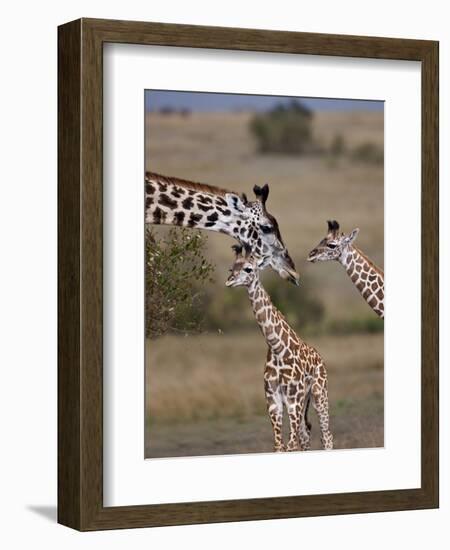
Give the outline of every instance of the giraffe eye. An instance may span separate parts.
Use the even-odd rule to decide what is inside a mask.
[[[246,273],[251,273],[252,271],[253,270],[249,267],[245,267],[244,270]]]
[[[270,233],[274,231],[274,228],[272,226],[268,225],[261,225],[260,227],[262,232],[266,234]]]
[[[330,244],[327,245],[327,247],[331,249],[335,249],[337,245],[335,244],[330,243]]]

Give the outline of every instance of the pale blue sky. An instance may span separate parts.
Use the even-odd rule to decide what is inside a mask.
[[[147,111],[159,110],[164,107],[169,107],[175,109],[185,109],[202,112],[219,111],[249,110],[254,111],[265,111],[280,103],[289,103],[294,97],[212,93],[202,92],[187,92],[152,90],[145,90],[145,107]],[[298,98],[301,102],[314,111],[383,111],[384,101],[374,101],[347,99]]]

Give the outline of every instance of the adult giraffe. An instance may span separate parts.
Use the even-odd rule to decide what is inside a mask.
[[[253,190],[257,199],[249,202],[245,194],[240,195],[235,192],[204,184],[147,172],[145,180],[146,210],[145,217],[146,223],[173,225],[217,231],[229,235],[251,249],[252,253],[257,260],[259,270],[270,265],[283,278],[298,285],[299,277],[294,264],[283,242],[276,219],[266,209],[266,203],[269,193],[269,187],[267,183],[263,187],[255,186]]]
[[[339,232],[339,223],[334,220],[328,222],[328,231],[326,236],[309,254],[308,261],[312,262],[332,260],[337,260],[345,269],[354,284],[369,305],[380,318],[384,318],[384,272],[378,267],[360,250],[353,244],[359,232],[358,228],[354,229],[351,233],[347,235]]]

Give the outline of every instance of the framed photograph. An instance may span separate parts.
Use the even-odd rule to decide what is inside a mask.
[[[81,531],[432,508],[438,507],[438,42],[89,19],[81,19],[58,27],[58,254],[59,258],[58,397],[58,522]]]

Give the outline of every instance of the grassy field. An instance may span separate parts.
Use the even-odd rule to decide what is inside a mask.
[[[325,234],[327,219],[337,219],[345,231],[360,227],[357,245],[383,268],[384,217],[383,166],[354,162],[348,158],[334,159],[327,155],[308,156],[260,155],[248,130],[251,113],[236,113],[193,113],[189,115],[146,113],[146,168],[153,171],[220,186],[252,196],[252,185],[270,183],[270,193],[267,208],[278,220],[284,240],[300,274],[307,282],[297,292],[307,292],[324,306],[324,321],[331,323],[371,318],[375,316],[354,287],[341,266],[334,262],[311,264],[306,262],[307,254]],[[226,329],[199,335],[169,335],[147,342],[146,369],[146,454],[151,457],[258,452],[270,451],[272,447],[271,430],[265,407],[262,377],[266,347],[255,323],[254,329],[230,332]],[[324,356],[328,368],[332,427],[337,448],[383,446],[383,333],[373,334],[334,335],[306,330],[302,336]],[[383,114],[375,112],[317,112],[314,117],[313,129],[316,142],[327,148],[337,135],[342,136],[349,150],[367,142],[383,146]],[[241,289],[226,289],[224,283],[232,258],[232,240],[223,235],[208,232],[207,257],[216,267],[214,281],[205,286],[209,307],[213,309],[228,292],[246,292]],[[313,448],[319,448],[318,429],[313,411]],[[287,284],[266,269],[262,282],[276,279],[277,284]],[[243,300],[242,315],[250,315],[250,305]]]
[[[147,457],[260,452],[272,449],[271,427],[266,412],[263,385],[263,372],[266,349],[263,339],[256,328],[237,337],[233,334],[205,334],[183,338],[171,335],[147,341],[146,361],[146,453]],[[308,338],[308,342],[321,353],[327,365],[332,429],[334,433],[336,448],[383,446],[383,335],[375,334]],[[313,447],[320,448],[319,433],[314,411],[310,415],[313,422]]]

